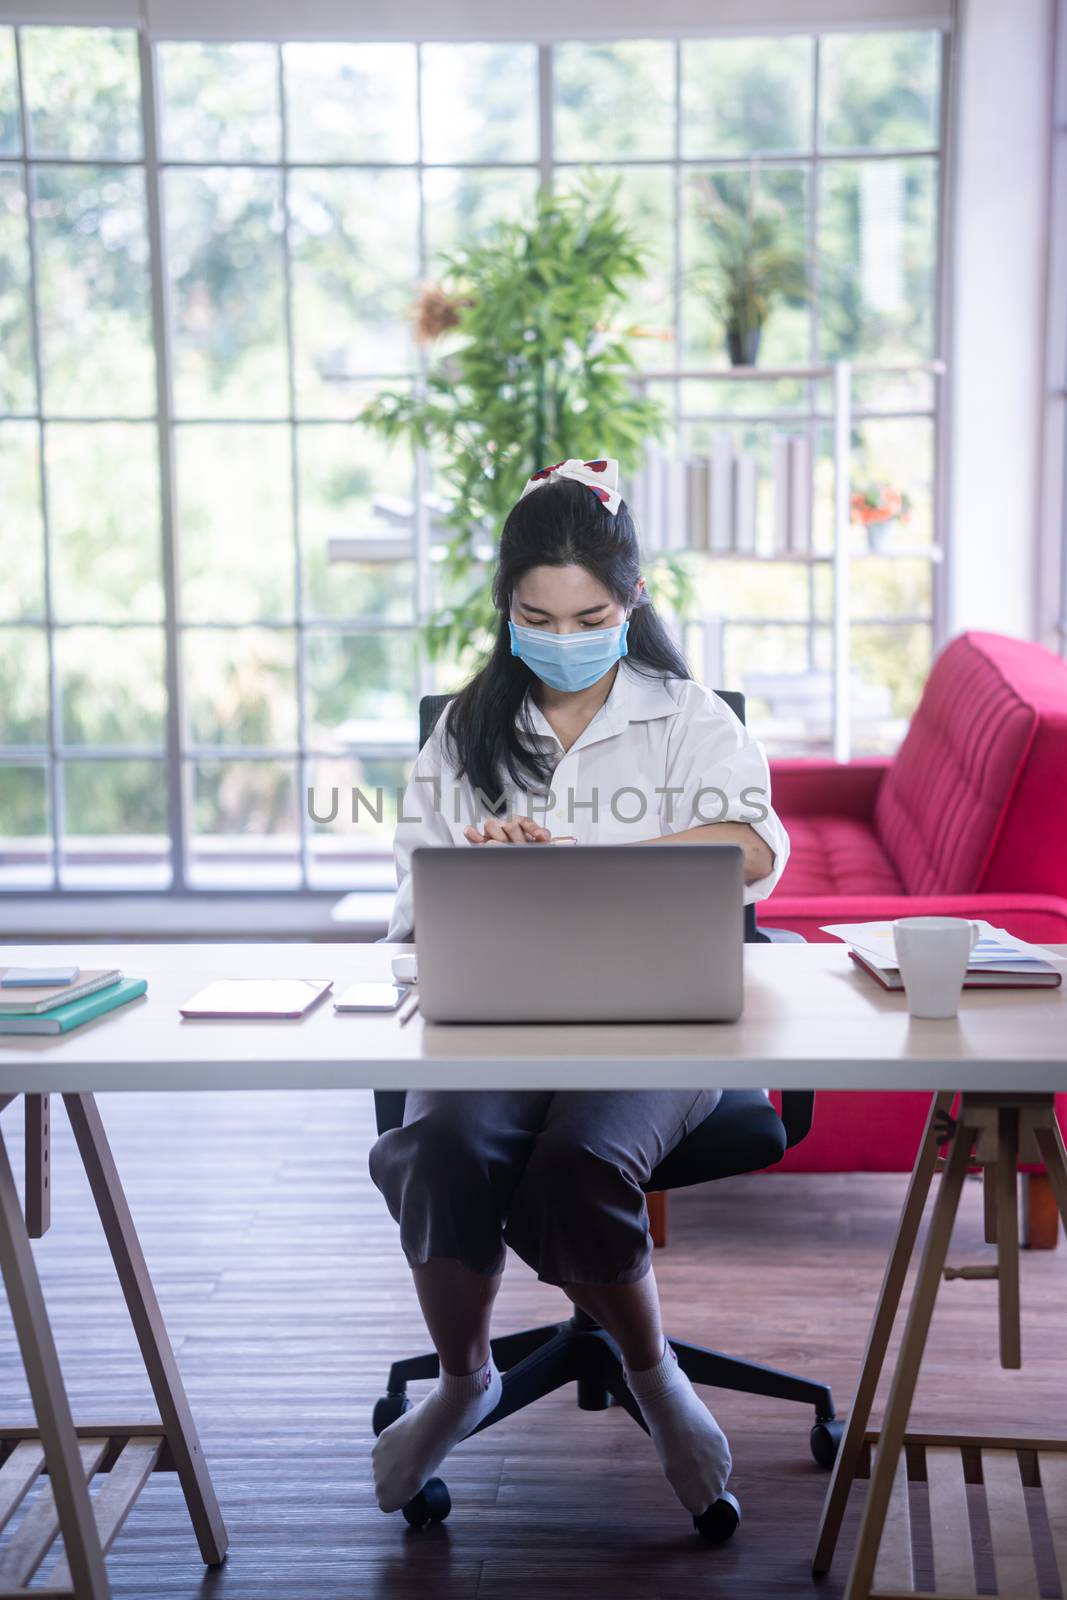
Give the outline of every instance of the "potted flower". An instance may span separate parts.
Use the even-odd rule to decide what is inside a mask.
[[[910,519],[911,501],[907,493],[892,485],[881,483],[871,483],[854,492],[851,497],[851,522],[865,527],[869,549],[874,553],[883,552],[887,549],[893,529],[897,523],[905,523]]]
[[[710,180],[702,179],[702,209],[711,234],[711,260],[695,269],[693,276],[722,323],[731,365],[750,366],[756,362],[763,327],[776,305],[783,300],[806,300],[809,296],[806,255],[785,208],[766,199],[754,199],[745,204],[738,199],[725,199]]]

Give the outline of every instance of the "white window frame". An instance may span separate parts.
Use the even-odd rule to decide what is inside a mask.
[[[431,20],[432,2],[405,14],[403,35],[361,16],[363,8],[315,0],[302,9],[299,33],[293,32],[289,7],[244,0],[201,4],[201,0],[118,0],[102,8],[97,0],[67,0],[33,9],[0,0],[0,23],[134,26],[139,37],[143,156],[127,165],[145,168],[150,257],[152,319],[157,379],[156,412],[144,420],[156,422],[161,480],[166,712],[165,745],[153,758],[165,762],[171,877],[169,886],[120,884],[91,889],[61,881],[61,763],[100,756],[97,749],[63,747],[51,646],[55,632],[65,626],[53,616],[47,573],[49,541],[43,441],[47,415],[42,410],[36,270],[31,221],[30,288],[37,390],[37,411],[26,420],[36,421],[39,432],[42,506],[45,528],[46,572],[45,620],[49,665],[49,741],[46,751],[6,752],[6,759],[47,763],[52,841],[52,884],[15,891],[35,896],[126,896],[150,893],[179,896],[234,894],[239,884],[212,886],[190,882],[186,774],[191,759],[277,759],[296,763],[298,774],[299,884],[285,892],[334,899],[343,889],[309,887],[309,819],[303,802],[308,760],[337,752],[310,750],[305,737],[303,679],[305,633],[334,629],[352,634],[376,628],[376,624],[302,617],[300,613],[300,530],[293,518],[297,588],[294,621],[276,625],[294,629],[297,642],[296,686],[298,717],[297,749],[194,749],[184,740],[180,688],[180,636],[186,625],[178,617],[173,430],[191,420],[175,416],[172,400],[161,198],[164,161],[160,160],[157,43],[166,38],[232,38],[268,40],[315,37],[401,38],[415,44],[443,37],[439,16]],[[707,6],[696,0],[673,0],[652,30],[633,6],[594,9],[577,31],[561,13],[556,24],[551,6],[541,17],[538,30],[539,170],[542,182],[550,182],[555,170],[580,163],[557,162],[552,145],[552,46],[545,33],[561,38],[674,35],[676,63],[683,39],[718,33],[788,32],[814,33],[816,44],[814,119],[818,119],[818,55],[821,32],[856,31],[855,6],[828,0],[822,6],[794,8],[783,0],[764,0],[754,8],[738,0]],[[934,355],[941,358],[945,348],[945,307],[951,209],[944,192],[951,166],[952,77],[951,10],[943,6],[882,0],[864,7],[863,28],[933,28],[942,30],[941,123],[936,149],[874,152],[877,157],[934,155],[939,161],[937,266]],[[943,639],[947,571],[951,557],[947,508],[946,438],[947,414],[943,382],[937,382],[933,411],[916,413],[933,417],[935,434],[934,517],[945,560],[935,567],[932,617],[885,619],[902,626],[931,621],[935,649]],[[429,552],[424,513],[416,530],[416,619],[408,624],[388,624],[389,632],[416,632],[429,604]],[[292,390],[291,272],[287,245],[284,253],[287,345],[290,357],[289,415],[276,421],[287,428],[294,451],[297,426],[312,425],[316,419],[296,416]],[[818,169],[822,162],[869,158],[870,153],[822,155],[813,136],[811,150],[795,159],[812,170],[811,227],[814,231]],[[281,173],[283,204],[287,207],[286,106],[284,93],[279,97],[282,132],[281,160],[265,164]],[[480,7],[468,8],[469,30],[448,37],[502,37],[499,10],[494,24],[471,32]],[[425,453],[417,450],[415,478],[418,504],[429,473]],[[32,158],[24,124],[22,155],[4,161],[22,166],[28,187]],[[428,666],[420,650],[416,693],[433,688]],[[382,851],[366,849],[368,877],[381,878]],[[681,157],[680,128],[676,126],[675,149],[670,160],[678,183],[686,164]],[[425,271],[424,203],[420,193],[420,272]],[[107,756],[146,759],[144,750],[108,749]],[[536,34],[529,27],[508,29],[516,40],[531,43]],[[675,384],[675,423],[688,420],[681,409],[681,384]],[[748,166],[748,157],[715,158],[716,165]],[[424,166],[420,131],[418,159],[413,165],[421,175]],[[180,164],[246,167],[252,162]],[[414,382],[425,368],[425,357],[420,348]],[[252,895],[278,891],[274,881]],[[737,625],[774,619],[736,618]],[[680,318],[681,299],[675,282],[675,307]],[[315,167],[369,165],[324,162]],[[426,25],[421,35],[416,24],[424,12]],[[516,165],[478,161],[477,167]],[[63,418],[67,421],[132,420]],[[347,26],[341,31],[338,25],[342,12]]]

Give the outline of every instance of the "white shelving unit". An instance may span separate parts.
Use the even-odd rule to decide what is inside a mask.
[[[832,567],[831,745],[835,760],[848,761],[852,742],[850,564],[856,557],[850,549],[851,511],[851,443],[854,378],[922,374],[941,377],[946,369],[941,361],[896,366],[855,364],[841,360],[831,365],[799,367],[745,367],[669,370],[646,369],[635,379],[642,387],[651,382],[772,383],[784,380],[830,381],[833,482],[832,549],[820,550],[813,547],[816,456],[811,433],[825,421],[810,410],[798,410],[795,419],[772,418],[781,429],[772,454],[774,533],[772,548],[760,547],[757,516],[758,470],[754,456],[732,448],[729,421],[717,422],[712,450],[705,456],[665,457],[652,445],[643,470],[635,475],[630,494],[646,550],[698,551],[713,561],[826,564]],[[718,682],[721,654],[721,618],[705,618],[705,677]],[[869,553],[881,559],[920,558],[939,562],[943,552],[936,543]],[[756,411],[737,415],[734,430],[767,424],[769,417]]]
[[[880,366],[841,361],[823,366],[644,369],[633,376],[638,385],[696,380],[716,384],[766,384],[784,381],[829,382],[832,399],[829,417],[810,406],[792,413],[754,411],[716,417],[713,449],[706,456],[670,457],[650,444],[644,466],[623,489],[636,514],[645,551],[695,551],[711,560],[822,565],[832,568],[831,669],[828,687],[816,671],[796,676],[794,701],[815,706],[829,688],[830,744],[836,761],[850,759],[855,706],[866,704],[879,716],[872,693],[851,676],[850,570],[852,561],[868,558],[942,560],[938,544],[902,546],[860,554],[851,550],[851,443],[854,379],[945,374],[943,361]],[[379,525],[363,535],[329,540],[330,561],[388,561],[415,553],[419,501],[380,495],[374,506]],[[739,429],[771,425],[778,427],[772,459],[775,534],[769,549],[758,533],[759,472],[755,456],[733,447],[732,437]],[[813,431],[829,424],[832,442],[833,482],[832,548],[815,548],[815,478],[818,460]],[[722,626],[740,619],[707,616],[697,625],[703,630],[703,676],[707,682],[722,682]],[[422,495],[423,538],[428,545],[434,521],[447,510],[448,500],[424,488]],[[784,685],[785,674],[771,673],[760,679],[763,686]],[[763,619],[745,617],[744,622],[758,625]],[[749,692],[759,692],[753,678]]]

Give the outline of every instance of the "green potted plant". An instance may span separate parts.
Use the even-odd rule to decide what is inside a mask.
[[[661,404],[639,393],[630,376],[637,366],[628,341],[645,330],[616,323],[631,286],[645,271],[640,244],[616,211],[617,177],[605,185],[586,172],[574,194],[558,195],[542,188],[529,218],[497,224],[482,238],[441,257],[445,268],[438,284],[424,286],[415,304],[415,335],[422,343],[447,347],[428,367],[423,393],[411,388],[381,392],[360,412],[360,419],[389,439],[405,437],[428,449],[452,503],[441,519],[453,532],[446,545],[438,584],[446,599],[428,620],[425,632],[430,653],[464,662],[487,643],[494,618],[484,569],[501,526],[532,470],[571,455],[617,457],[624,472],[640,466],[647,438],[660,435],[666,422]],[[677,558],[660,558],[659,598],[668,605],[686,604],[692,592],[684,566]]]
[[[802,300],[809,297],[806,256],[785,208],[767,199],[724,197],[709,178],[701,180],[701,209],[711,234],[711,259],[705,266],[694,269],[694,280],[706,295],[723,326],[731,365],[750,366],[756,363],[762,330],[773,308],[782,300]]]

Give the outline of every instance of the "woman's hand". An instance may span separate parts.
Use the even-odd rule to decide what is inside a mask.
[[[498,843],[551,843],[552,836],[549,830],[526,815],[518,815],[507,819],[489,818],[484,822],[481,830],[471,825],[464,830],[464,836],[471,844]]]

